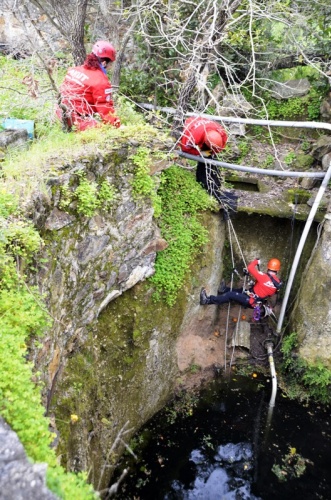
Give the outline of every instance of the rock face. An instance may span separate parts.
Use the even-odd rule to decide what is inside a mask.
[[[156,251],[166,246],[153,219],[153,210],[150,200],[135,201],[132,192],[132,183],[136,166],[127,158],[136,152],[128,148],[121,148],[114,154],[117,164],[95,157],[72,164],[64,174],[49,180],[50,197],[36,195],[32,211],[35,222],[40,229],[46,244],[43,258],[47,261],[37,277],[40,290],[45,294],[48,307],[54,322],[49,340],[43,352],[39,354],[38,362],[49,366],[47,386],[51,386],[54,378],[66,355],[77,348],[84,341],[86,328],[94,322],[109,303],[124,292],[153,274]],[[110,209],[105,210],[101,208],[93,215],[85,215],[80,212],[77,200],[69,197],[77,190],[81,173],[93,185],[99,185],[106,180],[116,190],[115,200]],[[70,206],[64,205],[66,200]]]
[[[295,97],[301,97],[305,95],[309,92],[310,88],[310,81],[306,78],[295,80],[289,80],[282,83],[279,82],[275,82],[271,91],[272,95],[277,99],[287,99]]]
[[[46,388],[47,410],[59,439],[58,452],[69,471],[90,470],[90,479],[98,490],[107,487],[115,459],[114,454],[120,454],[123,447],[122,441],[118,440],[113,452],[111,448],[124,427],[126,443],[134,432],[164,404],[172,393],[176,378],[177,364],[174,338],[178,335],[186,304],[184,291],[175,311],[169,311],[168,306],[154,303],[145,280],[154,273],[155,253],[168,245],[161,237],[154,219],[154,211],[149,197],[137,198],[132,191],[137,168],[134,158],[138,151],[138,145],[114,146],[111,156],[93,154],[63,167],[64,173],[48,181],[49,195],[36,194],[30,209],[35,223],[41,231],[45,244],[42,257],[46,260],[44,266],[31,281],[36,283],[44,295],[53,323],[40,351],[34,353],[35,366],[42,371]],[[74,196],[83,172],[89,183],[99,186],[105,181],[115,188],[115,201],[108,210],[101,208],[92,216],[80,213],[78,200]],[[159,160],[151,158],[151,171],[156,178],[162,169]],[[151,151],[169,150],[169,145],[165,142],[150,144]],[[78,422],[70,423],[72,413],[78,415]]]
[[[331,317],[330,313],[331,293],[331,252],[330,248],[331,232],[331,216],[329,207],[329,212],[325,217],[322,236],[313,254],[306,271],[302,277],[302,282],[298,297],[296,302],[296,306],[292,316],[292,330],[298,333],[300,342],[299,355],[310,363],[315,363],[320,359],[327,368],[331,369]]]
[[[0,132],[0,147],[2,148],[15,147],[21,146],[26,143],[28,139],[28,135],[27,130],[23,129],[8,129]]]
[[[13,432],[0,416],[0,482],[1,486],[0,499],[5,500],[13,499],[18,500],[56,500],[57,497],[47,489],[45,477],[47,466],[46,464],[31,464],[27,458],[24,449],[15,432]]]

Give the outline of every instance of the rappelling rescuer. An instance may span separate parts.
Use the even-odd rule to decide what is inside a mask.
[[[228,138],[227,134],[223,127],[218,123],[208,119],[197,116],[187,118],[184,124],[183,132],[179,142],[179,146],[183,152],[199,157],[210,158],[212,159],[225,148]],[[211,170],[211,178],[208,185],[207,178],[206,165],[202,162],[198,162],[196,172],[196,178],[197,182],[201,183],[211,195],[216,193],[210,192],[212,188],[210,184],[211,182],[215,184],[215,189],[219,190],[220,186],[220,181],[216,167],[210,166]]]
[[[260,260],[256,259],[249,263],[247,267],[244,271],[245,274],[250,274],[255,280],[255,284],[247,290],[243,288],[233,289],[232,290],[222,282],[219,288],[216,296],[212,295],[208,296],[205,288],[202,288],[200,294],[200,305],[204,305],[215,304],[219,305],[232,301],[236,302],[245,307],[255,308],[259,303],[276,294],[280,288],[282,284],[278,276],[278,271],[280,270],[281,264],[277,258],[271,258],[267,265],[267,272],[265,273],[259,270]]]
[[[57,107],[56,112],[57,117],[66,125],[69,131],[74,126],[76,130],[83,131],[89,128],[98,127],[103,123],[114,125],[117,129],[120,125],[120,119],[116,116],[112,94],[112,87],[107,75],[107,71],[116,58],[116,52],[112,44],[106,41],[98,41],[93,45],[92,52],[87,55],[83,65],[75,67],[69,68],[60,89],[61,99],[61,104]]]

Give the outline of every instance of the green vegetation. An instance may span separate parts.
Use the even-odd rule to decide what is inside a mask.
[[[312,463],[310,460],[306,459],[299,454],[295,448],[290,447],[288,452],[282,459],[281,465],[275,463],[272,468],[272,472],[276,475],[280,482],[284,482],[290,479],[301,477],[305,472],[307,463]]]
[[[157,178],[150,176],[150,167],[152,163],[152,158],[150,150],[145,147],[140,147],[135,155],[130,158],[137,167],[134,178],[132,182],[133,196],[135,200],[150,198],[151,199],[155,217],[159,217],[161,213],[161,199],[157,193],[156,186]]]
[[[54,89],[52,88],[45,69],[36,55],[30,58],[15,60],[4,56],[0,56],[1,91],[0,108],[0,123],[3,118],[11,118],[31,120],[35,121],[35,131],[38,138],[47,136],[53,125],[52,120],[56,98]],[[66,69],[63,63],[59,62],[53,67],[52,76],[55,82],[59,84],[62,80]]]
[[[86,483],[86,475],[66,473],[58,464],[54,450],[49,447],[55,436],[49,430],[49,421],[44,415],[45,410],[42,404],[40,374],[33,372],[33,364],[26,361],[28,354],[28,343],[39,340],[50,322],[37,289],[28,287],[24,282],[25,275],[21,271],[31,265],[35,256],[42,244],[42,240],[31,224],[22,218],[12,222],[11,215],[19,216],[16,199],[1,189],[0,194],[0,308],[0,364],[2,373],[0,383],[0,401],[1,415],[18,435],[30,460],[37,462],[44,462],[48,463],[47,478],[49,488],[61,498],[68,499],[91,499],[96,497],[92,487]],[[21,273],[17,273],[20,267]]]
[[[316,401],[326,404],[331,403],[331,396],[330,392],[331,382],[331,370],[325,367],[322,361],[318,360],[312,364],[294,354],[295,351],[298,346],[298,335],[294,332],[284,338],[281,349],[283,356],[283,369],[287,384],[286,391],[287,395],[292,398],[298,398],[302,400],[311,398]]]
[[[179,392],[169,405],[167,405],[163,411],[165,415],[165,420],[170,424],[174,424],[177,418],[183,418],[194,415],[192,414],[197,405],[199,400],[199,396],[193,392],[183,390]]]
[[[295,160],[296,158],[296,153],[295,153],[292,151],[291,151],[284,157],[284,161],[287,165],[291,166]]]
[[[321,99],[325,94],[325,89],[312,87],[309,93],[305,96],[282,100],[274,99],[272,98],[268,100],[267,109],[269,119],[280,120],[298,120],[306,119],[310,121],[318,120],[320,113],[320,107]]]
[[[72,201],[77,200],[77,212],[86,216],[91,217],[95,215],[98,209],[106,211],[110,209],[116,196],[116,189],[106,180],[101,182],[100,186],[95,182],[87,180],[85,172],[81,171],[77,174],[80,180],[78,186],[73,193],[69,190],[68,186],[63,186],[61,190],[63,198],[62,203],[60,203],[61,208],[65,210]]]
[[[159,220],[159,225],[163,237],[168,243],[168,247],[157,255],[155,267],[155,273],[151,278],[151,282],[157,287],[153,298],[157,301],[164,299],[169,306],[174,305],[179,291],[183,286],[191,265],[202,246],[208,242],[208,232],[201,222],[199,212],[208,209],[216,209],[216,203],[196,181],[192,174],[178,167],[173,166],[162,173],[161,183],[158,193],[161,199],[162,213]]]
[[[294,204],[307,203],[311,195],[310,193],[303,189],[299,188],[295,188],[293,189],[289,189],[287,193],[288,200],[289,202]]]

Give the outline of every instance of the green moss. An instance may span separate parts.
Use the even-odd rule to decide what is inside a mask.
[[[292,188],[294,189],[289,189],[287,192],[287,201],[293,204],[303,204],[307,203],[307,202],[311,196],[310,192],[307,191],[303,189],[297,188]]]
[[[151,299],[153,290],[145,283],[136,286],[108,305],[78,351],[68,359],[68,363],[51,402],[51,412],[56,415],[56,424],[61,436],[58,452],[62,457],[62,465],[67,467],[69,458],[79,455],[81,449],[88,450],[94,469],[90,471],[90,479],[97,485],[100,472],[105,464],[107,450],[114,441],[121,426],[129,419],[130,427],[136,429],[166,402],[171,392],[176,366],[175,357],[171,355],[174,347],[173,337],[177,335],[182,320],[186,294],[181,295],[175,308],[170,311],[166,304],[154,304]],[[79,420],[73,425],[70,421],[70,414],[78,415]],[[104,477],[105,484],[109,479],[112,469],[108,467]],[[121,450],[114,451],[119,454]]]
[[[294,167],[296,168],[300,171],[304,171],[309,170],[312,166],[314,162],[314,158],[312,156],[302,153],[296,154],[296,158],[293,164]]]

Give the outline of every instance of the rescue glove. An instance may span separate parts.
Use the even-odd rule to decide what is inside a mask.
[[[249,273],[247,269],[248,268],[243,268],[243,273],[245,276],[249,275]]]

